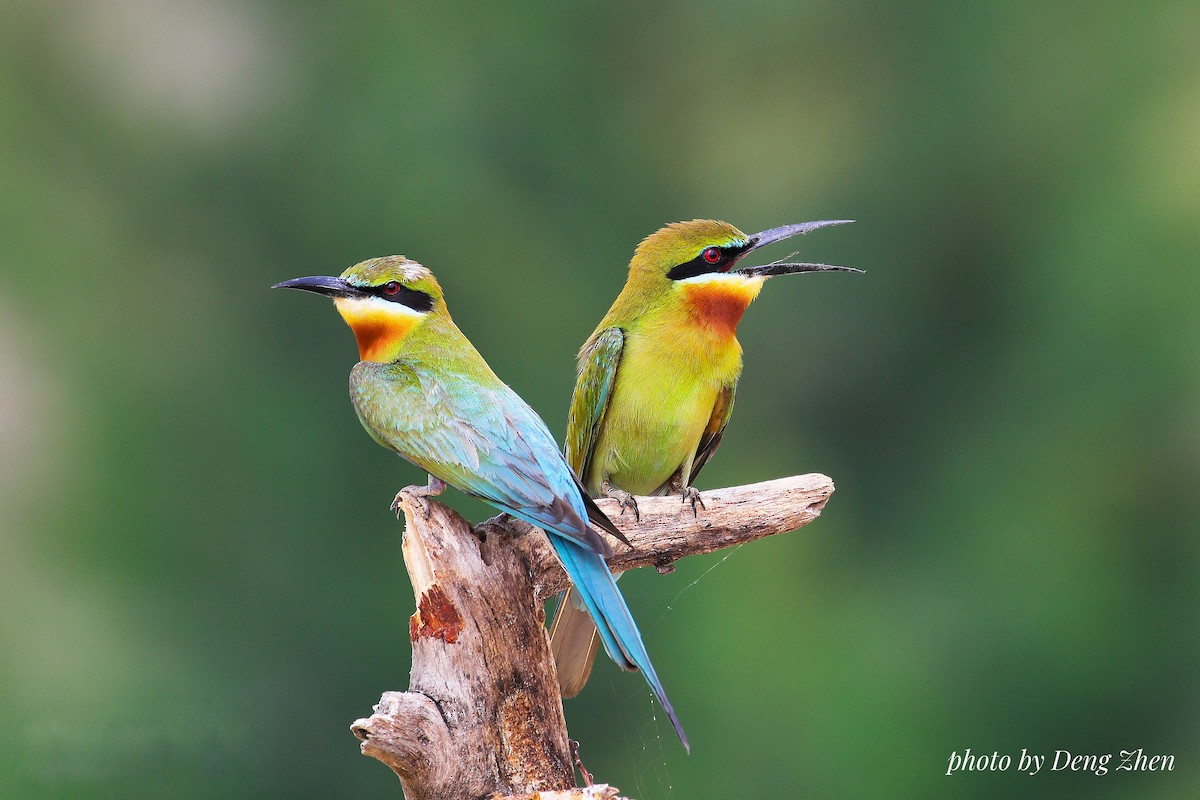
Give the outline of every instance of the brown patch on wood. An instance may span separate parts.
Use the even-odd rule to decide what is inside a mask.
[[[556,707],[543,705],[545,696],[557,696],[557,685],[548,672],[529,676],[535,683],[526,687],[521,680],[503,681],[503,698],[498,706],[499,759],[512,784],[525,787],[568,788],[567,775],[573,777],[570,759],[562,760],[567,754],[545,746],[542,739],[546,730],[555,723]],[[560,776],[562,783],[555,785],[552,776]]]
[[[410,640],[414,642],[420,637],[438,638],[449,644],[455,644],[465,624],[462,616],[441,587],[435,584],[422,594],[416,611],[410,618]]]

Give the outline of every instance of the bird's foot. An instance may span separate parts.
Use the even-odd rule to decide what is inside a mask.
[[[534,528],[530,525],[505,512],[478,523],[474,528],[475,535],[483,542],[489,534],[516,538],[522,536]]]
[[[606,480],[602,483],[601,488],[603,494],[607,497],[616,500],[619,505],[620,514],[623,516],[627,508],[632,510],[636,521],[640,521],[640,512],[635,497],[630,493],[618,488]]]
[[[444,492],[447,484],[430,474],[426,486],[414,485],[403,488],[395,496],[389,508],[400,518],[403,512],[403,504],[406,497],[415,505],[419,507],[425,519],[429,519],[431,512],[431,506],[428,498],[437,496]]]
[[[699,491],[693,487],[689,486],[682,489],[681,494],[681,503],[685,504],[690,503],[693,512],[693,516],[698,518],[697,504],[701,508],[707,510]]]

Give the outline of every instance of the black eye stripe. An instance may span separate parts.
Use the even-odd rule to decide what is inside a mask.
[[[389,282],[378,286],[371,287],[366,290],[369,294],[387,301],[400,304],[420,312],[427,312],[431,310],[433,303],[432,295],[399,284],[395,289],[394,293],[387,291],[395,282]]]
[[[721,247],[704,247],[697,256],[691,260],[673,267],[667,274],[668,279],[675,280],[680,280],[705,274],[720,272],[749,249],[751,245],[729,245]],[[719,251],[722,257],[711,263],[705,258],[705,254],[713,248]]]

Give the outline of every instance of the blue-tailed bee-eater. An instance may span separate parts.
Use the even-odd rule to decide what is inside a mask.
[[[360,262],[337,277],[305,277],[278,283],[275,288],[294,288],[329,296],[356,337],[361,359],[350,372],[350,395],[358,418],[374,440],[429,473],[429,484],[419,494],[436,495],[449,485],[544,530],[610,656],[623,669],[641,671],[687,749],[689,743],[650,661],[638,629],[604,559],[613,552],[607,541],[588,526],[588,520],[623,542],[625,538],[584,491],[541,418],[497,376],[451,319],[439,284],[428,269],[399,255]]]
[[[742,369],[742,349],[735,336],[738,323],[768,277],[818,271],[853,271],[857,269],[813,263],[777,262],[761,266],[738,267],[740,260],[759,248],[824,227],[852,222],[848,220],[819,221],[788,225],[748,235],[722,220],[695,220],[667,225],[642,241],[634,253],[624,288],[579,353],[577,378],[569,413],[565,455],[592,497],[610,496],[637,515],[635,496],[678,494],[695,509],[701,498],[691,484],[718,447],[732,411],[735,392]],[[597,633],[578,598],[568,589],[560,603],[550,632],[563,697],[577,695],[588,679],[596,651]]]

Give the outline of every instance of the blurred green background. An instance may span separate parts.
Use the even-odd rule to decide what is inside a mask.
[[[8,798],[307,798],[400,796],[394,775],[361,755],[347,727],[386,691],[407,687],[407,619],[413,604],[388,503],[398,487],[424,477],[370,441],[356,422],[345,391],[354,339],[326,302],[266,287],[297,275],[335,273],[366,257],[403,252],[436,270],[457,320],[495,368],[562,435],[577,349],[619,290],[633,245],[664,222],[718,216],[748,231],[821,217],[859,220],[799,241],[803,257],[865,267],[867,275],[815,275],[770,282],[740,327],[747,361],[733,421],[700,489],[818,470],[839,487],[822,518],[800,532],[682,563],[675,575],[633,574],[622,583],[695,749],[685,757],[642,682],[605,661],[566,715],[592,773],[637,798],[784,797],[1174,798],[1200,795],[1200,541],[1200,47],[1200,6],[1191,0],[1097,4],[812,2],[539,4],[249,3],[236,0],[11,0],[0,11],[0,796]],[[944,775],[951,751],[1107,753],[1139,747],[1176,756],[1173,773]],[[492,511],[448,493],[450,503],[478,520]]]

